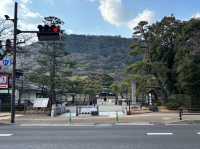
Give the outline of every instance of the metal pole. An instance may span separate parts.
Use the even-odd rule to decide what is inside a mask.
[[[70,110],[69,117],[69,124],[73,123],[72,122],[72,117],[71,112]]]
[[[131,115],[131,108],[130,103],[131,105],[131,100],[128,101],[129,109],[129,115]]]
[[[15,81],[16,77],[16,50],[17,34],[17,25],[18,17],[17,19],[18,8],[18,4],[19,3],[15,2],[14,18],[14,35],[13,50],[13,63],[12,78],[12,89],[11,104],[11,123],[15,123],[15,91],[16,85],[15,87],[16,79]]]
[[[183,110],[181,107],[179,110],[179,116],[180,120],[182,120]]]

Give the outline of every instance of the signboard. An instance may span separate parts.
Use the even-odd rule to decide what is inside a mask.
[[[6,75],[0,74],[0,89],[3,89],[8,88],[8,76]]]
[[[49,98],[36,98],[38,99],[34,100],[33,107],[36,108],[46,108],[48,105]]]
[[[81,106],[80,108],[80,112],[78,113],[89,113],[93,112],[98,111],[97,108],[98,107],[90,106]]]

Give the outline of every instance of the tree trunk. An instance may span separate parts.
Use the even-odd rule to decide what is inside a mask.
[[[84,98],[83,104],[85,105],[86,100],[86,96],[87,96],[85,93]]]

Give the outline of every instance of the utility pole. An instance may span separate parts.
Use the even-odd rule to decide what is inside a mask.
[[[15,95],[16,85],[16,50],[17,34],[17,27],[18,15],[17,17],[18,11],[18,4],[19,3],[15,2],[14,15],[14,20],[13,18],[14,26],[14,34],[13,49],[13,62],[12,77],[12,88],[11,103],[11,123],[15,123],[15,101],[16,99]]]
[[[5,15],[6,20],[9,20],[13,22],[14,24],[14,32],[13,51],[13,60],[12,79],[12,85],[11,104],[11,123],[15,123],[15,105],[16,99],[15,95],[16,85],[16,61],[17,43],[17,35],[23,33],[37,33],[39,41],[47,41],[51,40],[53,41],[62,39],[60,37],[63,32],[63,30],[60,30],[60,25],[65,23],[56,17],[46,17],[45,20],[48,21],[50,20],[53,24],[51,25],[58,25],[49,27],[48,25],[48,31],[45,30],[45,32],[37,31],[24,31],[20,30],[17,28],[18,18],[18,4],[19,3],[15,2],[14,11],[14,19],[9,19],[11,18],[7,15]],[[51,90],[53,91],[51,98],[54,98],[54,100],[56,96],[55,93],[55,80],[52,84]],[[53,72],[52,70],[53,79],[55,76],[55,66],[53,66]],[[40,25],[39,29],[43,29],[44,27]],[[51,29],[53,30],[49,32],[49,29]],[[55,59],[53,56],[53,61],[55,61]]]
[[[56,61],[55,50],[56,46],[54,45],[57,43],[53,42],[52,41],[53,47],[53,49],[50,49],[51,57],[50,55],[51,59],[50,74],[51,85],[50,86],[50,93],[51,107],[54,103],[55,105],[56,99],[55,86],[55,82],[56,68]]]

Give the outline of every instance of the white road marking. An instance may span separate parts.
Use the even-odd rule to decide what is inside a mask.
[[[0,137],[6,137],[13,136],[13,134],[0,134]]]
[[[154,126],[154,124],[148,123],[117,123],[114,125],[125,126]]]
[[[200,132],[195,133],[198,135],[200,135]]]
[[[191,124],[189,124],[165,124],[165,126],[187,126]]]
[[[153,135],[173,135],[173,133],[146,133],[146,135],[152,136]]]

